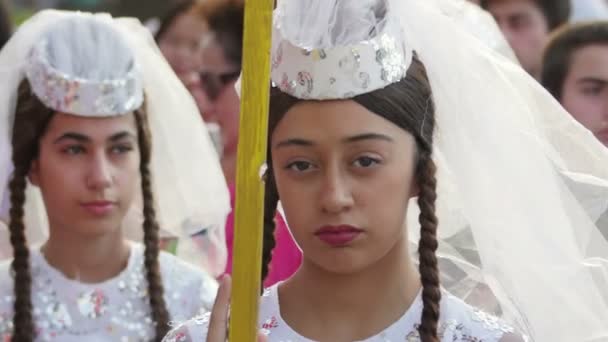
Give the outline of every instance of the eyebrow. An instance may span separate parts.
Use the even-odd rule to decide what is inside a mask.
[[[583,83],[597,83],[603,85],[608,84],[608,80],[601,79],[594,77],[583,77],[576,82],[580,84]]]
[[[72,132],[66,132],[54,141],[55,144],[59,143],[65,140],[74,140],[83,143],[89,143],[92,139],[84,134]],[[127,131],[123,131],[118,133],[114,134],[107,139],[110,142],[114,142],[122,140],[128,138],[135,138],[135,135]]]
[[[388,142],[393,142],[394,140],[390,137],[386,135],[375,133],[363,133],[365,134],[356,135],[345,139],[342,141],[346,143],[350,143],[368,140],[380,140]]]
[[[54,141],[55,144],[59,143],[65,140],[73,140],[84,143],[89,142],[91,139],[87,136],[79,133],[71,132],[67,132],[62,135]]]
[[[368,140],[379,140],[389,142],[395,141],[390,137],[386,135],[375,133],[365,133],[345,138],[341,141],[344,143],[351,143],[363,141]],[[284,147],[297,146],[310,147],[316,144],[312,141],[300,138],[292,138],[280,142],[275,145],[275,148],[280,148]]]
[[[126,131],[122,131],[111,136],[108,140],[108,141],[113,142],[129,138],[136,139],[136,137],[133,133]]]

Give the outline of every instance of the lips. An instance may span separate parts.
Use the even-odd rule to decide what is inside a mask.
[[[347,246],[359,236],[363,233],[363,230],[349,225],[342,225],[338,226],[325,226],[317,230],[314,235],[317,237],[323,242],[333,247]]]
[[[116,203],[111,201],[92,201],[88,202],[84,202],[80,204],[86,211],[95,216],[104,216],[108,214],[113,211],[116,207]]]

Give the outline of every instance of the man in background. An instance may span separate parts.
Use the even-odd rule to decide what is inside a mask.
[[[608,147],[608,22],[604,21],[580,23],[562,27],[552,36],[544,52],[541,76],[541,83],[562,105],[573,117],[591,131],[602,143]]]
[[[569,20],[570,12],[570,0],[481,0],[480,5],[492,14],[515,53],[520,63],[525,70],[536,79],[540,79],[542,51],[552,31]]]

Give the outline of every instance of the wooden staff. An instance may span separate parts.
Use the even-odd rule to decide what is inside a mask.
[[[264,188],[260,173],[266,157],[269,100],[271,35],[273,0],[245,0],[243,50],[243,70],[241,90],[240,132],[237,156],[236,203],[234,241],[233,274],[229,339],[233,342],[252,342],[256,340],[257,331],[258,301],[260,296],[263,219]]]

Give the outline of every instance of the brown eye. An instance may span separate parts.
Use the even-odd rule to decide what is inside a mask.
[[[367,168],[372,167],[380,163],[380,160],[379,160],[375,158],[367,157],[363,156],[365,157],[361,157],[356,160],[355,160],[353,164],[357,167]]]
[[[312,164],[308,162],[302,161],[297,161],[291,163],[287,165],[286,169],[287,169],[299,172],[304,172],[309,170],[312,169]]]
[[[111,153],[116,154],[123,154],[133,150],[133,149],[131,146],[127,145],[116,145],[111,148]]]
[[[84,147],[79,145],[72,145],[63,149],[62,152],[68,155],[76,155],[84,153],[85,151]]]

